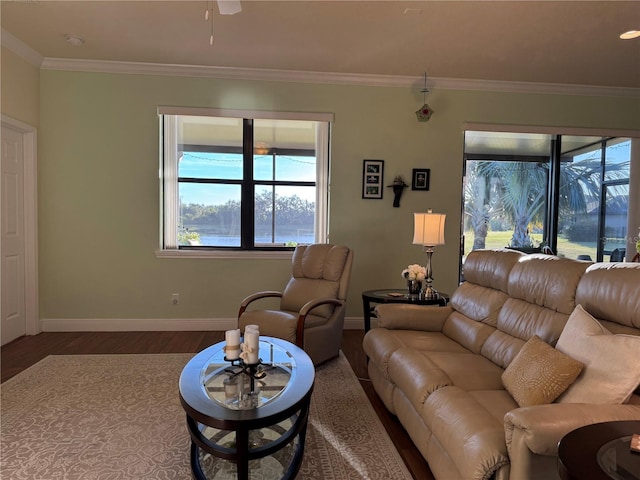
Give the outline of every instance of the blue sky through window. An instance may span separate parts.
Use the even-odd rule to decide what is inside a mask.
[[[198,152],[184,152],[178,168],[179,177],[202,178],[212,178],[226,180],[241,180],[243,175],[242,154],[229,154]],[[239,200],[239,187],[234,185],[180,184],[180,196],[182,204],[191,204],[219,205],[226,203],[229,199]],[[316,157],[289,156],[281,155],[276,157],[276,180],[287,181],[315,181],[316,175]],[[258,180],[273,180],[273,157],[269,155],[255,155],[254,160],[254,177]],[[307,201],[315,202],[315,188],[291,186],[287,188],[287,195],[295,194]]]

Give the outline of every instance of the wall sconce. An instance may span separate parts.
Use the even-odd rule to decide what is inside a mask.
[[[396,176],[392,184],[387,186],[393,188],[394,195],[394,199],[393,206],[397,208],[400,206],[400,199],[404,189],[409,186],[403,180],[402,176]]]

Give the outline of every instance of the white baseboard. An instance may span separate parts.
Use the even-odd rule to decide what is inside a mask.
[[[220,331],[235,328],[238,319],[232,318],[196,318],[172,319],[42,319],[42,331],[47,332],[62,332],[85,331],[93,332],[104,331]]]
[[[237,318],[201,318],[171,319],[49,319],[41,319],[43,332],[91,332],[108,331],[112,332],[125,331],[222,331],[237,328]],[[344,330],[363,329],[363,317],[347,317],[345,321]]]

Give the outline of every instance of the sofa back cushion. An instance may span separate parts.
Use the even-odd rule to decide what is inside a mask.
[[[483,343],[494,330],[497,323],[498,314],[508,297],[507,293],[509,273],[513,267],[523,255],[520,251],[504,250],[477,250],[470,252],[465,261],[463,270],[465,281],[451,296],[450,303],[454,310],[443,326],[443,333],[473,352],[479,354]]]
[[[498,313],[496,328],[483,345],[480,353],[505,369],[528,340],[535,335],[551,345],[555,345],[569,316],[576,306],[576,289],[581,278],[589,264],[550,255],[536,254],[521,257],[510,273],[507,290],[509,296]]]
[[[583,306],[586,311],[600,321],[607,329],[613,333],[640,335],[640,263],[600,263],[592,265],[587,269],[578,286],[576,293],[576,302]]]
[[[524,255],[522,252],[506,249],[499,249],[495,250],[475,250],[469,253],[464,263],[463,273],[466,282],[468,282],[504,292],[507,292],[510,274],[513,267]]]

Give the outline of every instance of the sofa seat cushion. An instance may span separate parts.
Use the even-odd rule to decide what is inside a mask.
[[[460,478],[471,480],[487,480],[498,470],[509,463],[503,422],[474,398],[469,392],[455,386],[449,386],[438,389],[430,395],[423,406],[422,417],[428,427],[447,453],[458,470]]]
[[[397,386],[385,378],[377,367],[373,362],[369,362],[367,367],[368,369],[369,378],[378,395],[390,412],[397,415],[393,402],[393,396]]]
[[[381,328],[374,328],[365,335],[363,341],[363,349],[370,362],[374,363],[384,378],[390,380],[388,369],[388,362],[391,355],[397,350],[403,346],[403,343],[398,339],[397,332]]]
[[[456,342],[440,332],[401,330],[394,330],[390,333],[395,336],[404,347],[415,349],[415,350],[429,352],[434,351],[468,353],[468,350]]]
[[[394,352],[389,359],[389,373],[391,380],[401,390],[418,412],[422,410],[422,406],[429,395],[438,389],[453,384],[451,379],[436,365],[431,361],[427,353],[411,348],[405,348],[403,347]]]
[[[469,353],[435,352],[429,352],[429,358],[436,365],[452,380],[453,384],[467,391],[480,390],[504,390],[501,378],[503,369],[481,355]]]
[[[467,392],[473,398],[491,414],[498,421],[503,422],[506,414],[514,409],[518,408],[518,404],[506,390],[480,390]]]
[[[464,353],[469,352],[464,347],[440,332],[405,330],[390,330],[383,328],[374,328],[365,335],[363,343],[363,348],[369,359],[376,364],[385,378],[390,379],[388,371],[388,362],[391,355],[400,348],[411,348],[420,351],[439,351]]]

